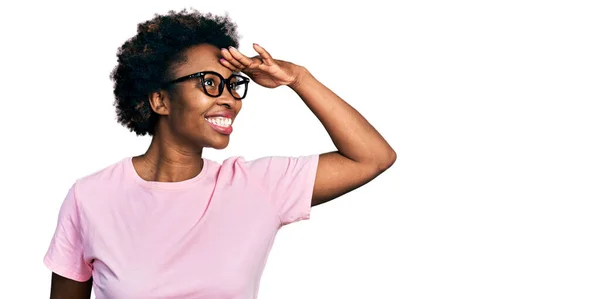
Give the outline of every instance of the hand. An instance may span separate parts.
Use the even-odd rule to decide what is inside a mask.
[[[257,44],[253,44],[253,47],[259,55],[250,58],[244,55],[233,47],[226,49],[221,49],[222,57],[220,63],[234,72],[242,72],[247,75],[255,82],[263,87],[274,88],[283,85],[292,85],[298,81],[301,67],[289,62],[273,59],[269,53],[263,48]]]

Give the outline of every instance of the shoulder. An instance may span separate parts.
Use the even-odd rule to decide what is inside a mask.
[[[316,161],[318,159],[318,155],[309,155],[307,156],[265,156],[251,159],[247,159],[242,156],[236,156],[230,157],[224,160],[221,167],[230,168],[234,167],[241,168],[254,169],[258,171],[263,171],[271,167],[275,167],[288,166],[292,163],[308,163]]]
[[[122,184],[126,177],[128,172],[132,170],[128,167],[127,163],[131,163],[131,157],[126,157],[87,175],[81,177],[76,180],[72,188],[76,196],[83,193],[100,193],[104,191],[107,186]]]
[[[296,172],[305,169],[309,171],[315,170],[318,162],[319,155],[310,155],[306,156],[265,156],[248,160],[241,156],[236,156],[225,159],[220,167],[222,172],[231,172],[231,174],[247,176],[263,179],[270,177],[277,177],[287,175],[292,175]]]

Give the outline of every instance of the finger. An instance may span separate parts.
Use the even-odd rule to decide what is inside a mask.
[[[265,65],[273,65],[274,63],[274,61],[270,54],[262,47],[259,45],[255,43],[254,42],[253,47],[258,54],[259,54],[263,61]]]
[[[252,65],[257,66],[261,63],[259,62],[257,63],[256,61],[250,58],[249,58],[240,52],[240,51],[233,47],[229,47],[229,52],[232,56],[234,58],[244,66],[245,67],[249,69]]]
[[[257,68],[262,70],[265,66],[263,60],[259,57],[253,57],[252,60],[253,61],[252,64],[247,68]]]
[[[245,68],[243,64],[242,64],[234,58],[229,50],[224,48],[224,49],[221,50],[223,57],[227,62],[235,68],[240,70]]]
[[[232,65],[229,61],[224,58],[220,58],[219,60],[221,64],[231,70],[232,72],[237,73],[241,72],[242,71],[238,68]]]
[[[250,58],[244,55],[243,58],[238,58],[234,51],[230,49],[230,54],[238,61],[243,64],[246,69],[255,69],[257,68],[262,70],[262,66],[264,66],[264,63],[261,57],[259,56],[258,55]],[[238,50],[237,52],[241,54]]]
[[[224,58],[232,65],[236,68],[239,69],[243,69],[245,68],[243,64],[242,64],[233,57],[228,49],[223,48],[221,51],[223,58]]]

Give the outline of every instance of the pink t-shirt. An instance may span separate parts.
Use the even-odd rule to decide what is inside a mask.
[[[204,158],[203,170],[194,178],[180,182],[152,182],[143,180],[136,172],[129,157],[100,171],[75,181],[61,207],[56,230],[44,260],[45,265],[53,272],[76,281],[85,281],[92,277],[94,292],[98,298],[135,299],[139,298],[244,299],[257,297],[260,279],[277,232],[283,225],[309,218],[312,195],[319,155],[299,157],[266,157],[246,162],[242,157],[230,157],[221,164]]]

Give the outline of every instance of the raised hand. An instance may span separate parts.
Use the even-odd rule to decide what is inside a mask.
[[[221,49],[222,58],[220,59],[220,63],[234,72],[242,72],[247,75],[255,82],[263,87],[274,88],[283,85],[290,85],[297,82],[300,72],[301,67],[292,63],[280,60],[273,59],[269,53],[263,48],[257,44],[252,44],[258,55],[250,58],[243,54],[233,47]]]

